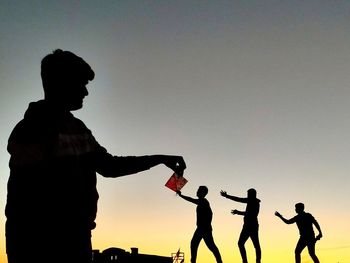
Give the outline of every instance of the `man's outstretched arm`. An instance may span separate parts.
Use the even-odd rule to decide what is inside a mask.
[[[133,174],[150,169],[151,168],[160,164],[163,164],[175,172],[177,175],[182,176],[183,172],[186,167],[183,157],[179,156],[171,155],[158,155],[136,156],[127,156],[123,157],[117,156],[113,156],[106,152],[102,152],[97,155],[96,162],[96,171],[102,175],[106,177],[118,177]]]
[[[319,223],[315,220],[317,219],[314,219],[313,225],[314,224],[319,233],[316,237],[316,240],[320,240],[323,236]]]
[[[192,203],[197,204],[198,204],[198,199],[193,198],[185,195],[182,195],[181,190],[180,192],[179,190],[175,192],[183,199]]]
[[[233,210],[231,210],[231,214],[235,215],[239,215],[244,216],[245,214],[245,212],[244,211],[240,211],[235,209]]]
[[[247,198],[243,198],[235,196],[233,196],[226,193],[228,192],[221,190],[220,194],[222,194],[220,195],[226,198],[237,202],[246,203],[248,202],[248,199]]]
[[[275,214],[276,216],[280,218],[283,222],[287,224],[291,224],[295,222],[294,218],[290,219],[287,219],[283,217],[280,213],[276,211]]]

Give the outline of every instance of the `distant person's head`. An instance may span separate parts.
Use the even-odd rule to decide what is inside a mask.
[[[197,197],[202,198],[204,198],[208,193],[208,188],[205,186],[200,186],[197,191]]]
[[[297,214],[303,213],[305,208],[304,204],[302,203],[297,203],[295,206],[295,210]]]
[[[247,193],[248,199],[256,199],[257,195],[257,191],[254,189],[252,188],[248,190]]]
[[[93,80],[95,75],[89,64],[88,64],[80,57],[69,51],[65,51],[58,49],[43,58],[41,62],[41,76],[46,100],[65,110],[71,111],[82,108],[84,97],[88,95],[86,87],[89,81]]]

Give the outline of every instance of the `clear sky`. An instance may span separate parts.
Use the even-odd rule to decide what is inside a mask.
[[[322,263],[350,263],[350,195],[349,191],[350,153],[350,2],[346,0],[271,1],[254,0],[208,1],[204,0],[154,1],[9,1],[0,0],[0,83],[1,87],[0,138],[0,210],[4,211],[6,200],[6,185],[9,173],[6,146],[8,137],[13,127],[21,118],[30,101],[43,98],[40,75],[40,62],[43,56],[58,48],[72,51],[84,58],[94,69],[97,78],[88,85],[90,95],[85,100],[83,110],[73,113],[85,122],[100,143],[114,155],[139,155],[160,153],[184,155],[188,168],[184,175],[189,181],[182,193],[193,197],[199,185],[206,185],[209,189],[208,199],[214,212],[213,234],[225,262],[240,262],[237,240],[242,226],[242,217],[230,215],[231,209],[244,209],[243,205],[222,198],[219,194],[221,188],[231,194],[244,197],[248,188],[255,187],[262,202],[259,218],[263,263],[293,262],[293,252],[298,236],[296,225],[284,225],[273,213],[277,210],[287,217],[295,216],[294,203],[304,202],[307,210],[318,219],[325,237],[315,247]],[[130,251],[130,247],[138,247],[141,253],[167,256],[180,249],[185,252],[187,263],[190,257],[189,245],[195,226],[195,206],[181,199],[163,185],[172,173],[165,166],[159,166],[149,171],[118,179],[97,178],[100,196],[97,227],[93,232],[93,247],[102,250],[114,246]],[[0,212],[0,261],[5,263],[4,213]],[[201,243],[198,262],[212,263],[216,260]],[[250,241],[246,243],[250,260],[255,259]],[[302,257],[304,263],[311,262],[306,250]]]

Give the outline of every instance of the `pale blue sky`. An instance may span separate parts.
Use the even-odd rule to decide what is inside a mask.
[[[20,120],[29,102],[42,98],[40,74],[40,61],[44,55],[57,48],[73,51],[84,58],[95,69],[96,79],[88,85],[90,94],[85,101],[85,108],[75,114],[86,123],[100,143],[115,155],[139,155],[157,153],[182,154],[189,165],[185,175],[189,181],[183,190],[186,194],[193,195],[200,184],[209,186],[211,202],[221,219],[234,206],[217,195],[222,188],[233,194],[244,195],[248,188],[255,187],[263,201],[262,222],[271,222],[275,208],[292,216],[294,202],[303,201],[323,221],[332,240],[326,247],[350,246],[350,239],[332,233],[332,223],[341,218],[349,216],[350,126],[350,87],[350,2],[346,1],[103,1],[0,1],[0,67],[1,99],[0,164],[0,209],[4,211],[8,173],[7,139],[15,123]],[[155,218],[159,218],[171,208],[186,213],[194,213],[193,207],[188,207],[162,186],[172,173],[162,166],[142,175],[114,180],[99,178],[100,206],[98,220],[102,222],[95,232],[97,240],[104,226],[103,217],[114,218],[116,225],[124,223],[125,219],[134,215],[127,207],[149,214],[150,219],[144,223],[151,227]],[[347,234],[350,229],[344,220],[336,224]],[[0,234],[0,253],[4,255],[4,236]],[[184,221],[190,228],[194,227],[192,221]],[[2,212],[0,219],[2,226],[5,219]],[[340,253],[349,254],[349,249]],[[140,199],[147,203],[138,204]]]

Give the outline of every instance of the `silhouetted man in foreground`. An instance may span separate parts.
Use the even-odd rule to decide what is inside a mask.
[[[197,191],[197,195],[198,199],[183,195],[180,191],[177,191],[178,195],[185,200],[197,205],[196,211],[197,215],[197,228],[195,231],[191,241],[191,263],[196,263],[198,247],[202,239],[204,239],[205,243],[214,255],[216,259],[217,263],[222,263],[222,259],[219,251],[214,241],[212,234],[212,228],[211,224],[212,220],[212,216],[213,214],[208,201],[205,197],[208,192],[208,188],[205,186],[200,186]]]
[[[240,215],[244,216],[244,222],[242,230],[239,239],[238,244],[242,259],[242,263],[247,263],[247,257],[245,248],[245,244],[249,237],[251,239],[255,249],[256,253],[256,262],[259,263],[261,262],[261,249],[260,245],[258,232],[259,228],[258,220],[258,216],[260,208],[260,201],[257,197],[257,193],[255,189],[249,189],[247,192],[247,197],[245,198],[238,197],[227,194],[226,191],[221,191],[221,195],[224,197],[237,202],[246,203],[247,205],[245,211],[232,210],[231,213],[234,215]]]
[[[182,157],[162,155],[120,157],[111,155],[96,141],[91,132],[82,121],[74,117],[71,112],[82,108],[84,97],[88,95],[86,86],[94,77],[94,72],[83,59],[68,51],[56,50],[51,54],[47,55],[41,62],[41,74],[44,91],[44,99],[39,101],[30,103],[23,119],[16,125],[8,141],[8,151],[11,156],[6,211],[6,246],[9,263],[25,263],[29,262],[44,263],[86,263],[91,262],[91,230],[95,228],[95,220],[97,209],[98,194],[96,187],[96,172],[106,177],[118,177],[132,174],[149,169],[159,164],[164,164],[181,176],[186,166]]]
[[[316,241],[322,238],[322,232],[320,227],[318,223],[314,217],[309,213],[304,212],[304,203],[297,203],[295,206],[295,210],[297,215],[290,219],[285,219],[280,213],[276,211],[275,215],[280,218],[283,222],[287,224],[291,224],[296,223],[300,233],[300,237],[295,249],[295,263],[301,263],[301,253],[306,246],[308,247],[309,254],[312,258],[313,262],[318,263],[320,262],[317,257],[315,253],[315,245]],[[316,238],[314,232],[313,225],[316,227],[319,233]]]

